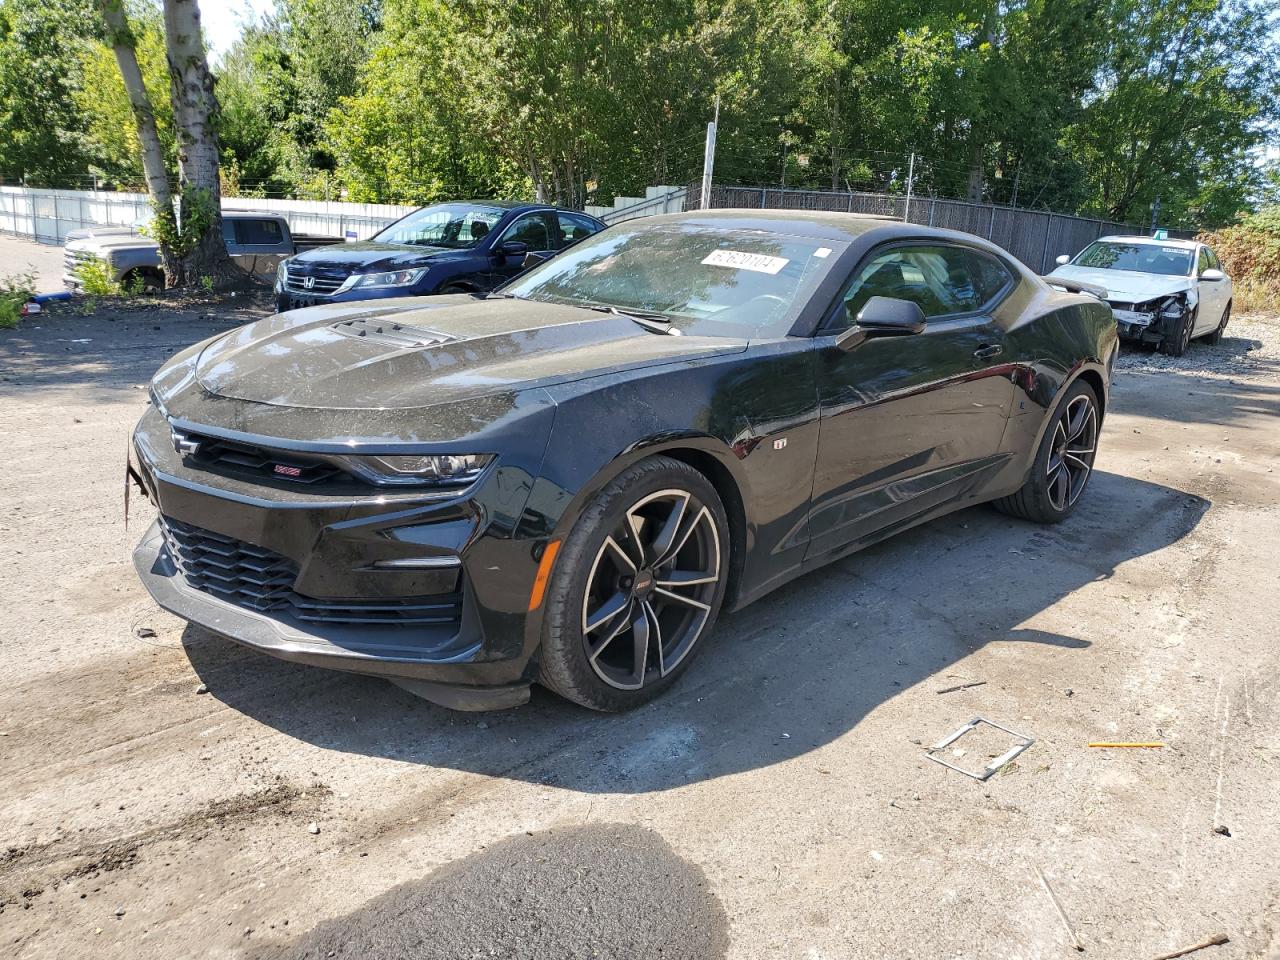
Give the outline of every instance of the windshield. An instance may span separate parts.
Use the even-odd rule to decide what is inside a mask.
[[[719,228],[687,223],[666,223],[650,226],[626,224],[595,235],[507,285],[502,292],[522,298],[584,306],[612,306],[619,310],[661,315],[682,333],[704,336],[783,336],[846,244],[839,242],[781,235],[764,231]]]
[[[1097,241],[1093,243],[1077,256],[1072,265],[1091,268],[1118,270],[1174,276],[1189,276],[1191,272],[1193,251],[1187,248],[1150,243],[1122,243]]]
[[[506,211],[501,208],[480,204],[450,203],[426,207],[403,218],[374,236],[373,241],[407,245],[417,245],[460,249],[473,247],[490,232]]]

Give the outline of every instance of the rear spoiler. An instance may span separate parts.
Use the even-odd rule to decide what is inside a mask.
[[[1090,295],[1100,300],[1105,300],[1109,294],[1106,288],[1085,282],[1050,276],[1044,276],[1040,278],[1048,284],[1073,293],[1080,293]]]

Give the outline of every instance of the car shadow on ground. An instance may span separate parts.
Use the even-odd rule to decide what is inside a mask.
[[[1199,369],[1181,369],[1173,371],[1118,370],[1112,390],[1112,408],[1127,415],[1152,417],[1177,423],[1198,423],[1257,430],[1270,430],[1273,426],[1265,421],[1245,427],[1243,421],[1259,415],[1272,418],[1280,417],[1280,387],[1254,381],[1221,379],[1221,375],[1207,380]],[[1262,373],[1271,377],[1280,372],[1280,364],[1268,363],[1255,369],[1251,375]],[[1168,386],[1164,389],[1154,389],[1150,382],[1157,378]],[[1130,393],[1142,398],[1140,403],[1130,403]],[[1182,380],[1169,382],[1171,373]]]
[[[1087,655],[1096,638],[1045,631],[1026,622],[1091,582],[1110,577],[1120,565],[1163,548],[1189,534],[1209,507],[1208,501],[1165,486],[1098,471],[1077,512],[1065,523],[1048,528],[1012,520],[982,506],[930,523],[818,571],[723,619],[681,682],[657,701],[629,714],[612,716],[590,713],[535,687],[530,704],[497,714],[460,714],[423,702],[383,681],[289,664],[246,650],[200,628],[188,626],[182,638],[189,660],[214,697],[280,732],[322,748],[593,792],[641,792],[661,790],[783,762],[843,737],[877,706],[918,684],[951,685],[958,661],[988,644],[1018,645],[1030,671],[1040,656]],[[946,730],[903,731],[904,736],[933,739]]]

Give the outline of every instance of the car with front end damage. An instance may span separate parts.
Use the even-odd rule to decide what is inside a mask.
[[[524,701],[534,681],[592,709],[616,712],[644,702],[672,685],[704,646],[720,611],[740,608],[807,572],[930,519],[982,501],[1029,521],[1061,522],[1078,507],[1091,475],[1119,340],[1109,309],[1093,297],[1055,290],[1000,248],[971,235],[849,214],[718,209],[628,221],[587,238],[494,293],[332,304],[278,314],[196,344],[169,359],[151,381],[150,405],[133,434],[128,472],[159,513],[133,554],[137,572],[160,606],[230,639],[287,660],[386,677],[428,699],[457,708],[508,707]]]
[[[1232,285],[1212,248],[1196,241],[1128,236],[1107,236],[1093,242],[1073,258],[1066,255],[1058,256],[1056,269],[1046,277],[1051,284],[1056,279],[1092,284],[1113,310],[1122,339],[1155,345],[1165,354],[1182,356],[1192,340],[1199,338],[1213,345],[1220,341],[1231,316]]]

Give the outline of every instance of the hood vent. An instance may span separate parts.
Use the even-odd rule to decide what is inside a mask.
[[[344,320],[332,325],[332,329],[345,335],[402,348],[423,348],[447,342],[457,338],[440,332],[398,323],[384,319],[363,317]]]

